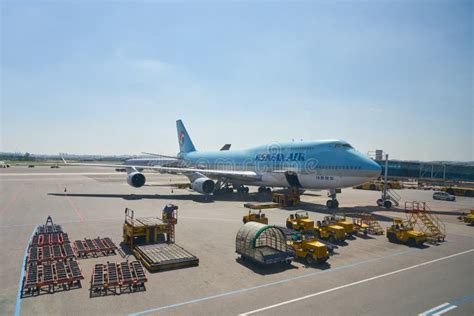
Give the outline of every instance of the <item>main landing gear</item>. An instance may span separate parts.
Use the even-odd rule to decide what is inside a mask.
[[[337,199],[336,198],[337,191],[335,190],[330,190],[328,195],[331,199],[326,202],[326,205],[328,209],[335,209],[339,207],[339,203]]]
[[[217,195],[230,194],[233,192],[233,188],[229,182],[225,181],[226,182],[217,181],[215,190],[214,191],[214,195]]]
[[[237,193],[241,194],[248,193],[249,193],[249,187],[241,186],[240,185],[237,189]]]
[[[265,187],[259,187],[258,189],[258,193],[266,193],[270,194],[271,192],[271,188]]]

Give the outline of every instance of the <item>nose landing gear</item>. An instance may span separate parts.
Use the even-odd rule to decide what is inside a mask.
[[[338,190],[330,190],[328,195],[331,199],[326,202],[326,205],[328,209],[335,209],[339,207],[339,203],[337,199],[336,198],[336,194],[341,192],[340,189],[336,189]]]

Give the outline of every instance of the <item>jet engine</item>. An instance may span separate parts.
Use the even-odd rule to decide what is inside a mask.
[[[215,183],[214,181],[210,179],[205,177],[202,177],[197,179],[191,183],[191,187],[193,190],[203,194],[209,194],[213,192],[215,188]]]
[[[128,174],[127,179],[127,183],[131,186],[137,188],[141,187],[145,184],[146,180],[145,176],[141,173],[139,172],[132,172]]]

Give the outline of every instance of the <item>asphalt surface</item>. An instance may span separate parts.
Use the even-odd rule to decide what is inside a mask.
[[[235,252],[235,235],[241,224],[242,216],[248,211],[242,206],[245,201],[264,199],[256,194],[223,196],[209,202],[202,196],[191,191],[168,188],[169,183],[187,182],[185,177],[155,174],[147,177],[147,185],[139,189],[129,187],[125,181],[125,174],[106,169],[71,167],[57,169],[14,167],[0,170],[0,243],[3,253],[0,259],[0,314],[12,314],[19,310],[23,314],[113,314],[234,315],[247,313],[281,315],[290,313],[304,315],[318,314],[327,315],[415,315],[431,310],[437,312],[449,309],[446,315],[472,315],[474,311],[474,227],[467,226],[456,219],[457,214],[474,208],[474,198],[458,198],[456,202],[433,201],[430,191],[406,190],[398,191],[404,200],[427,201],[432,211],[443,219],[447,228],[447,241],[437,246],[430,245],[424,248],[410,248],[403,245],[389,243],[384,235],[367,239],[357,238],[340,247],[324,267],[310,267],[295,261],[290,268],[260,268],[239,259]],[[86,237],[111,237],[116,244],[120,245],[125,207],[133,208],[139,216],[161,216],[161,210],[166,203],[173,203],[179,206],[176,242],[201,259],[198,267],[149,274],[145,292],[95,298],[89,298],[89,284],[93,267],[96,263],[110,261],[120,262],[124,260],[120,255],[78,260],[85,276],[80,289],[28,298],[17,299],[17,295],[24,252],[35,225],[44,223],[48,214],[67,231],[71,239],[82,239]],[[338,198],[342,207],[340,212],[350,213],[365,211],[375,213],[384,227],[389,225],[392,216],[404,217],[403,204],[398,208],[388,211],[375,207],[375,201],[381,193],[369,191],[346,189]],[[308,192],[302,197],[303,203],[299,209],[307,210],[313,219],[318,220],[328,213],[324,206],[326,199],[326,192]],[[265,211],[271,224],[284,225],[286,217],[295,210],[272,209]]]

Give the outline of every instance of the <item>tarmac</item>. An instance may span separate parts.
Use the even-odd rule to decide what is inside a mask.
[[[432,191],[410,190],[396,190],[402,197],[401,206],[390,210],[377,207],[375,202],[381,192],[349,189],[344,189],[338,197],[341,207],[339,213],[369,212],[375,214],[383,227],[390,225],[393,216],[404,217],[404,201],[426,201],[434,213],[446,223],[447,237],[445,242],[420,248],[411,248],[401,244],[389,243],[384,235],[348,240],[346,245],[339,247],[326,266],[309,266],[297,261],[286,267],[262,268],[241,260],[235,252],[235,236],[247,211],[243,206],[244,202],[265,200],[252,189],[249,195],[236,194],[219,196],[212,200],[190,190],[171,188],[169,184],[188,182],[186,177],[163,174],[147,174],[147,184],[141,188],[131,188],[125,181],[126,174],[103,168],[63,167],[56,169],[45,167],[31,168],[15,166],[0,170],[0,248],[0,314],[106,315],[110,314],[161,315],[286,315],[290,314],[307,315],[416,315],[421,314],[474,315],[474,228],[458,221],[456,217],[474,207],[474,198],[458,197],[456,202],[436,201],[432,200]],[[176,230],[176,243],[201,259],[199,266],[147,274],[146,292],[90,298],[89,291],[92,269],[96,263],[119,262],[126,260],[119,255],[77,260],[86,278],[81,282],[83,288],[19,299],[18,292],[25,249],[36,224],[44,224],[48,215],[68,233],[71,240],[109,236],[119,246],[122,239],[122,228],[125,207],[135,210],[137,216],[161,216],[162,209],[168,202],[179,206]],[[307,191],[302,197],[302,204],[297,208],[264,210],[271,224],[284,225],[289,214],[297,210],[307,210],[311,218],[318,220],[332,213],[325,208],[326,191]]]

